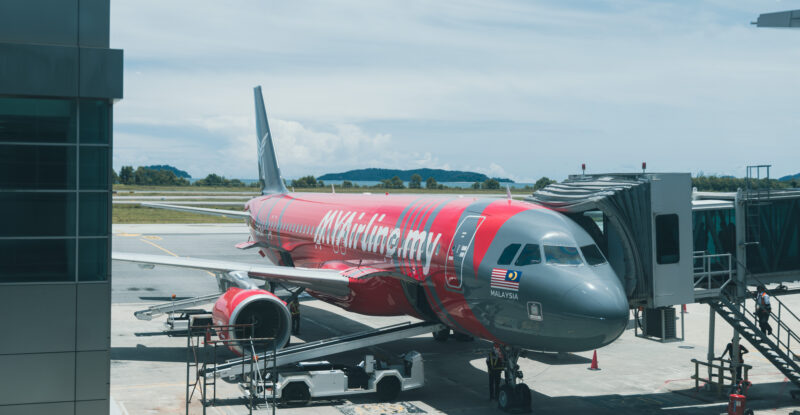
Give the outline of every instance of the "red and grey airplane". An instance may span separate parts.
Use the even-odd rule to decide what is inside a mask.
[[[629,306],[622,284],[589,234],[565,215],[536,204],[507,199],[408,194],[289,193],[280,176],[260,87],[254,88],[260,177],[263,186],[262,195],[247,202],[243,212],[172,206],[177,209],[246,218],[251,239],[236,246],[243,249],[252,249],[270,261],[264,265],[115,252],[112,259],[202,269],[243,281],[246,277],[299,287],[312,296],[356,313],[384,316],[407,315],[444,324],[454,332],[491,341],[503,349],[512,386],[519,373],[516,361],[522,349],[565,352],[593,350],[608,344],[621,335],[629,320]],[[279,348],[290,339],[290,314],[285,302],[267,290],[234,281],[213,306],[214,323],[224,325],[257,319],[256,336],[280,338]]]

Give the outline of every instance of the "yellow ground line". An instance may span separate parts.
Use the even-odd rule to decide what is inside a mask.
[[[140,237],[140,241],[144,242],[153,246],[165,252],[170,255],[175,256],[173,257],[178,257],[180,256],[163,247],[151,241],[141,238]]]
[[[171,255],[175,257],[179,257],[180,256],[171,251],[159,245],[152,241],[141,238],[140,237],[140,241],[144,242],[167,253],[167,254]],[[206,270],[205,272],[211,276],[215,276],[215,274],[211,272]]]

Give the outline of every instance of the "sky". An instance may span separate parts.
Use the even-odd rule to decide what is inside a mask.
[[[772,177],[800,172],[800,30],[757,28],[750,24],[760,13],[800,9],[800,0],[768,1],[720,0],[694,1],[609,0],[605,1],[376,1],[367,0],[307,1],[111,0],[111,48],[124,49],[124,97],[114,108],[114,168],[167,163],[201,178],[212,172],[231,178],[257,179],[255,119],[252,87],[261,84],[281,172],[286,179],[363,168],[437,168],[475,171],[528,183],[544,176],[559,180],[580,172],[582,162],[590,173],[639,171],[642,161],[653,171],[744,176],[747,164],[772,164]]]

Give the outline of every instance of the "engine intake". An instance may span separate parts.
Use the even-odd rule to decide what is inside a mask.
[[[248,327],[225,328],[219,330],[219,337],[224,340],[245,340],[249,338],[275,338],[275,347],[271,341],[264,341],[254,342],[256,352],[283,348],[288,342],[291,335],[291,315],[286,303],[270,292],[260,289],[229,288],[215,303],[212,314],[215,325],[221,326],[253,324],[252,328]],[[228,343],[229,348],[234,352],[240,355],[250,354],[250,343],[246,341]]]

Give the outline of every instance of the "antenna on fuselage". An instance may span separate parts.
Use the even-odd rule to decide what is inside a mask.
[[[336,193],[335,190],[334,184],[332,182],[331,187],[332,193],[334,194]]]
[[[512,196],[511,194],[510,187],[507,183],[506,188],[506,195],[508,200],[512,200]]]

